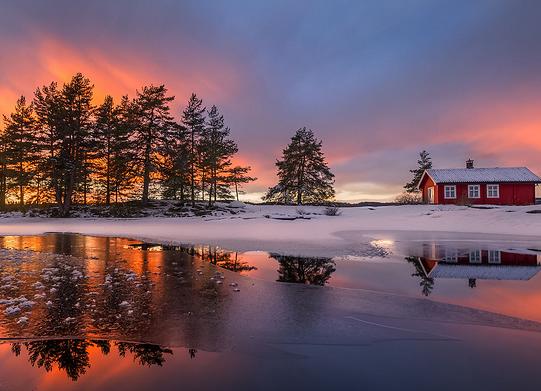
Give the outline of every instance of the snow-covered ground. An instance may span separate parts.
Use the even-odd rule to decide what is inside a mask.
[[[373,233],[377,231],[412,231],[476,233],[541,237],[541,206],[507,206],[483,209],[455,206],[430,206],[426,205],[408,206],[363,207],[341,208],[341,216],[325,216],[324,207],[306,206],[299,208],[291,206],[247,205],[234,215],[224,214],[216,216],[175,218],[151,217],[133,219],[79,218],[57,219],[52,218],[8,217],[0,218],[0,235],[18,235],[41,234],[47,232],[70,232],[96,235],[119,236],[168,243],[191,244],[211,244],[238,251],[259,250],[296,255],[307,255],[332,256],[357,254],[363,233]],[[540,213],[527,213],[535,210]]]

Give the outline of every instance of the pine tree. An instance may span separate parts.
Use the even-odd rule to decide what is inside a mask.
[[[224,125],[224,119],[215,105],[208,112],[207,123],[202,135],[200,143],[201,158],[203,170],[207,171],[209,185],[208,198],[209,206],[218,199],[218,193],[223,198],[230,198],[228,178],[229,167],[231,166],[231,158],[238,152],[238,148],[235,142],[229,138],[230,129]]]
[[[430,155],[425,149],[419,153],[420,158],[417,162],[418,166],[417,168],[409,171],[414,175],[411,181],[407,183],[404,187],[408,193],[414,193],[419,191],[418,186],[422,176],[425,170],[432,168],[432,163]]]
[[[62,215],[68,215],[73,201],[74,195],[80,184],[83,185],[83,197],[86,202],[88,177],[89,173],[88,167],[91,149],[89,136],[93,126],[92,117],[94,108],[92,102],[94,88],[89,79],[78,73],[72,78],[70,82],[64,85],[61,92],[62,116],[60,149],[58,158],[61,174],[63,198],[62,203]]]
[[[96,109],[96,123],[94,135],[96,139],[97,143],[100,147],[97,157],[100,161],[99,169],[96,169],[99,184],[105,194],[105,203],[108,207],[111,203],[112,185],[112,170],[113,150],[116,139],[117,118],[113,98],[109,95],[105,97],[103,104]]]
[[[137,128],[137,113],[135,103],[129,100],[127,96],[123,96],[120,103],[114,110],[115,116],[111,149],[110,165],[111,187],[111,191],[114,196],[114,202],[117,203],[122,199],[126,199],[130,198],[134,185],[137,174],[138,167],[137,162],[137,147],[132,138]]]
[[[195,93],[192,93],[187,106],[182,114],[182,122],[188,132],[189,138],[189,153],[190,179],[191,202],[193,207],[195,206],[196,180],[197,171],[196,170],[200,160],[198,147],[199,139],[205,127],[205,108],[203,105],[202,100],[197,97]]]
[[[244,184],[257,180],[257,178],[247,175],[252,168],[248,166],[244,167],[240,166],[235,166],[229,170],[228,182],[234,187],[235,191],[235,198],[238,202],[239,198],[239,193],[241,193],[240,187]]]
[[[170,141],[160,150],[163,161],[160,170],[162,181],[162,195],[164,198],[185,200],[186,192],[190,185],[190,158],[189,160],[190,149],[187,132],[185,128],[179,124],[174,131]]]
[[[176,126],[170,113],[170,102],[174,100],[174,96],[167,96],[167,90],[164,85],[156,86],[144,86],[141,91],[137,91],[136,106],[137,122],[137,128],[135,133],[136,143],[140,148],[138,152],[143,168],[143,180],[142,203],[147,205],[149,198],[151,176],[157,169],[160,164],[158,157],[158,152],[161,147],[167,143],[171,133]]]
[[[6,142],[5,131],[0,134],[0,210],[4,210],[6,206],[7,194],[7,180],[8,174],[7,167],[6,146]]]
[[[51,200],[55,202],[59,205],[62,203],[61,174],[59,154],[62,142],[63,112],[63,107],[60,94],[57,83],[53,82],[49,85],[36,90],[33,102],[34,110],[36,115],[37,141],[40,145],[41,155],[38,163],[39,181],[42,185],[40,189],[45,200]]]
[[[21,96],[17,101],[15,111],[8,117],[4,115],[5,131],[4,135],[5,159],[5,163],[8,169],[8,176],[11,176],[11,182],[13,187],[17,188],[18,201],[21,206],[25,204],[25,190],[33,178],[35,171],[35,166],[38,151],[35,139],[35,121],[33,111],[32,104],[27,105],[25,97]]]
[[[303,127],[292,137],[291,142],[283,151],[282,160],[277,161],[279,183],[275,186],[270,188],[263,199],[269,201],[288,203],[296,202],[298,204],[320,202],[334,198],[334,177],[327,164],[321,148],[323,143],[316,139],[312,131]]]

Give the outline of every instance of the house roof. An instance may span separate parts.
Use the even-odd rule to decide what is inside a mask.
[[[495,168],[480,168],[440,169],[429,169],[425,171],[421,179],[421,183],[427,174],[436,184],[443,183],[500,183],[504,182],[511,183],[541,183],[541,178],[536,175],[525,167],[511,167],[501,168],[497,167]]]

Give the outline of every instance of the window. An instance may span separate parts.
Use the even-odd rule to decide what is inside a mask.
[[[459,262],[458,261],[458,251],[455,249],[445,249],[445,256],[443,260],[446,262],[455,263]]]
[[[501,262],[501,252],[497,250],[490,250],[488,253],[488,262],[494,264],[500,264]]]
[[[448,185],[444,186],[444,198],[447,199],[455,199],[456,197],[456,186],[454,185]]]
[[[475,251],[470,251],[469,256],[469,262],[472,263],[481,263],[481,250],[473,250]]]
[[[468,198],[480,198],[480,185],[469,185],[468,188]]]
[[[491,184],[487,185],[487,198],[499,198],[499,185],[497,184]]]

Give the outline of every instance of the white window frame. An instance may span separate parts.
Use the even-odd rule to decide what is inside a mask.
[[[497,250],[489,250],[488,253],[488,263],[493,264],[501,264],[501,251]]]
[[[469,252],[469,263],[475,263],[477,264],[482,263],[482,254],[481,250],[474,250]]]
[[[474,184],[476,185],[468,185],[468,198],[473,199],[477,199],[481,198],[480,188],[481,188],[479,184]],[[472,196],[472,191],[473,189],[477,189],[477,196]]]
[[[487,184],[486,186],[487,194],[487,198],[490,198],[495,199],[500,198],[499,184]],[[496,190],[494,196],[494,189]],[[492,191],[491,189],[492,187]]]
[[[456,185],[445,185],[444,188],[444,198],[447,199],[456,199]],[[450,194],[448,197],[448,189]]]
[[[453,263],[457,263],[458,261],[458,251],[455,249],[445,249],[445,254],[444,261],[446,262]]]

